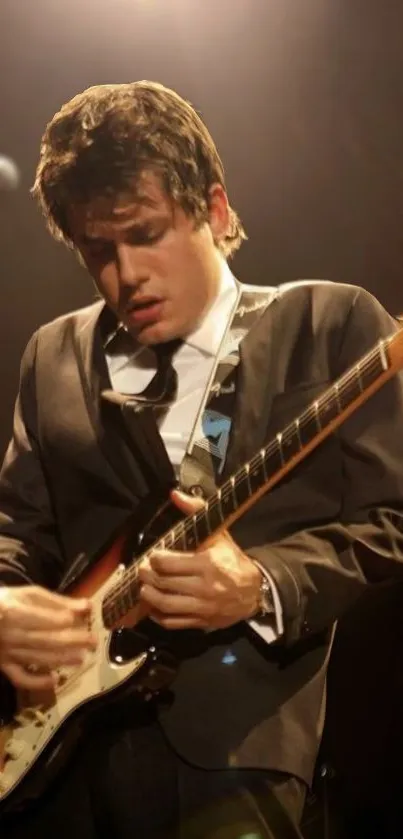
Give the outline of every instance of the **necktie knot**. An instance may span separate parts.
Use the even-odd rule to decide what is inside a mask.
[[[139,393],[133,394],[134,398],[151,406],[160,407],[167,406],[175,400],[177,394],[178,384],[178,379],[177,374],[172,362],[175,354],[183,342],[179,339],[175,339],[171,341],[154,345],[150,348],[155,352],[157,363],[157,369],[155,374],[152,379],[143,391]]]

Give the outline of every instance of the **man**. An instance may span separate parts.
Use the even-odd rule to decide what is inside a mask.
[[[267,298],[238,312],[241,322],[247,308],[257,317],[228,351],[233,367],[215,392],[228,397],[228,415],[203,411],[220,351],[241,290],[225,262],[245,238],[240,221],[228,203],[222,165],[206,127],[189,104],[159,84],[139,83],[93,87],[66,104],[50,123],[44,135],[34,190],[52,232],[77,252],[105,302],[61,318],[39,330],[30,342],[23,359],[13,438],[2,471],[0,492],[1,670],[17,688],[48,689],[56,667],[79,664],[86,649],[96,649],[97,639],[87,626],[91,603],[60,593],[78,555],[88,563],[158,488],[169,485],[170,469],[188,493],[174,492],[171,498],[183,514],[200,510],[203,502],[191,490],[207,492],[250,458],[376,342],[394,332],[394,323],[376,300],[359,288],[327,283],[301,283],[285,288],[264,290]],[[200,550],[155,549],[139,566],[141,608],[161,634],[177,642],[181,663],[170,691],[146,703],[130,695],[92,726],[73,761],[34,809],[5,823],[2,835],[115,837],[297,837],[306,788],[310,784],[323,725],[326,670],[334,622],[359,595],[368,581],[389,578],[399,571],[402,554],[403,444],[399,430],[403,401],[402,381],[397,376],[285,479],[261,499],[228,532],[221,531]],[[203,445],[188,446],[196,423],[204,432]],[[176,395],[169,397],[166,375],[176,370]],[[168,359],[162,392],[157,380],[162,358]],[[210,453],[210,471],[196,456],[202,450]],[[202,476],[192,486],[188,471]]]

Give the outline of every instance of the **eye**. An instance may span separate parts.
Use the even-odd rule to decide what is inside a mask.
[[[101,240],[89,243],[86,243],[84,247],[85,254],[90,258],[102,258],[102,260],[113,259],[114,257],[114,246],[112,242]]]
[[[130,238],[132,244],[136,246],[150,246],[157,243],[158,241],[162,239],[165,233],[165,228],[159,229],[149,228],[145,228],[145,229],[134,231]]]

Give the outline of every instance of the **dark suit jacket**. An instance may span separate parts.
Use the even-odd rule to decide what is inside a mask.
[[[403,381],[397,375],[285,480],[263,498],[231,529],[234,537],[246,552],[267,566],[278,587],[284,616],[284,636],[275,645],[267,645],[245,624],[198,637],[182,664],[173,687],[171,706],[161,708],[160,719],[171,744],[189,761],[204,767],[249,766],[288,771],[310,782],[323,724],[326,669],[334,623],[369,582],[402,576],[403,454]],[[100,392],[107,378],[99,327],[102,305],[98,303],[46,325],[32,337],[23,360],[13,439],[7,454],[0,481],[0,580],[8,584],[31,580],[54,588],[79,552],[96,553],[114,530],[123,524],[150,490],[150,473],[101,405]],[[397,327],[378,302],[362,289],[340,284],[308,282],[281,289],[242,344],[235,413],[226,466],[226,475],[251,456],[370,347]]]

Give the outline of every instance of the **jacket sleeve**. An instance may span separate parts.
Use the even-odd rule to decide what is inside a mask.
[[[403,579],[403,377],[398,373],[350,417],[340,428],[338,432],[342,462],[342,493],[338,501],[340,513],[336,520],[321,522],[315,527],[315,509],[309,528],[292,532],[285,538],[265,544],[264,534],[268,511],[263,497],[254,516],[253,544],[243,549],[266,568],[277,586],[281,601],[284,624],[284,643],[293,643],[310,633],[318,632],[330,626],[358,597],[368,583]],[[369,293],[359,290],[352,304],[344,329],[335,371],[335,378],[342,374],[380,339],[388,336],[397,328],[396,323]],[[333,477],[329,470],[329,483]]]
[[[62,556],[55,519],[48,491],[46,477],[42,462],[38,437],[35,383],[35,368],[36,334],[28,344],[21,363],[20,388],[15,408],[13,433],[0,474],[0,583],[5,585],[36,583],[52,588],[57,586],[62,567]]]

